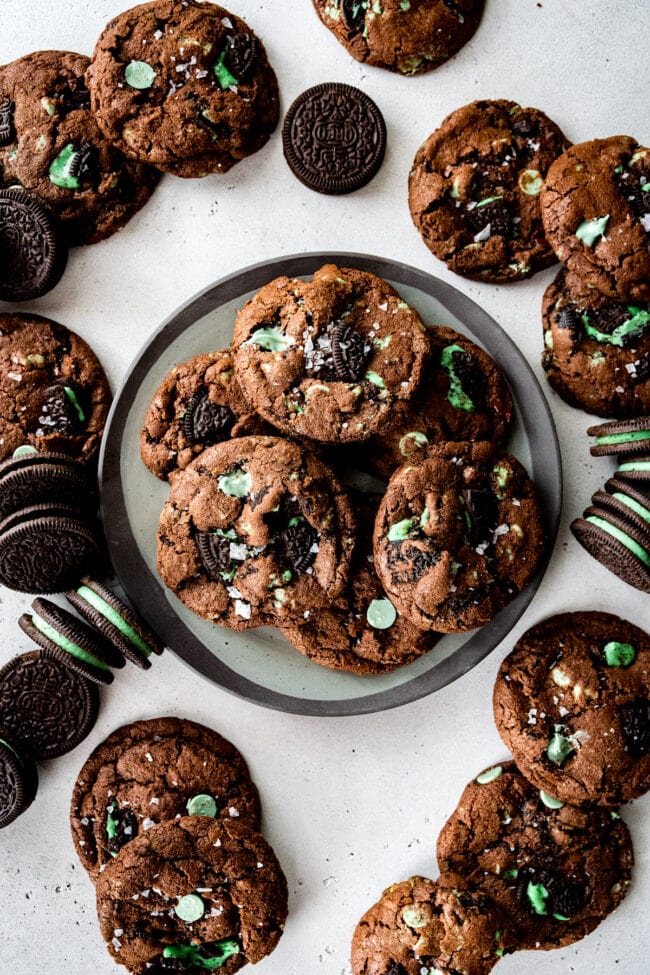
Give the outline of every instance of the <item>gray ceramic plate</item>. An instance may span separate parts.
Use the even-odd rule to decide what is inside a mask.
[[[267,628],[236,632],[221,628],[193,616],[159,581],[155,570],[157,522],[169,488],[148,472],[139,458],[139,433],[145,413],[159,383],[173,366],[200,352],[229,345],[236,311],[263,285],[279,275],[308,276],[324,263],[331,262],[372,272],[386,278],[428,323],[446,324],[470,336],[497,360],[507,376],[518,410],[509,448],[524,463],[538,485],[544,503],[550,554],[556,536],[561,507],[562,485],[559,447],[552,417],[535,376],[512,340],[480,307],[450,286],[415,268],[374,257],[354,254],[322,253],[291,256],[259,264],[222,279],[189,301],[164,322],[137,357],[112,407],[100,462],[102,515],[113,566],[128,596],[169,645],[188,664],[221,687],[251,701],[288,712],[324,716],[359,714],[391,708],[428,695],[470,670],[500,642],[526,609],[542,579],[543,567],[531,586],[486,626],[469,634],[445,636],[429,654],[389,675],[364,677],[325,670],[293,650],[277,631]]]

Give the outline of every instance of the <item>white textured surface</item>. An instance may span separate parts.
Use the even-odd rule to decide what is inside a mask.
[[[500,661],[526,627],[556,611],[595,608],[618,612],[650,628],[648,600],[596,565],[573,541],[567,527],[615,465],[606,459],[591,459],[585,434],[588,418],[549,393],[563,452],[566,483],[564,517],[552,564],[536,597],[510,638],[468,676],[428,699],[396,711],[355,719],[322,720],[285,716],[243,703],[212,687],[167,653],[147,675],[130,668],[104,693],[99,721],[90,739],[69,756],[40,767],[40,792],[30,811],[0,835],[0,972],[21,975],[44,971],[65,975],[110,975],[117,970],[102,946],[95,919],[92,887],[75,857],[67,826],[68,802],[76,772],[92,747],[120,723],[172,712],[208,723],[232,739],[245,753],[264,800],[264,829],[287,873],[291,895],[289,923],[278,950],[257,969],[267,975],[342,975],[347,971],[350,936],[357,920],[385,886],[414,872],[436,876],[435,838],[469,777],[505,755],[491,718],[491,687]],[[341,249],[372,253],[417,265],[449,281],[483,305],[515,338],[541,377],[539,302],[553,270],[510,288],[479,285],[452,276],[428,253],[410,222],[405,183],[415,149],[448,112],[477,97],[507,97],[545,110],[575,142],[625,132],[649,144],[647,34],[649,18],[646,0],[488,0],[484,22],[472,42],[451,62],[431,75],[408,80],[354,63],[319,23],[308,0],[232,0],[231,7],[263,37],[279,78],[284,110],[302,89],[328,79],[360,85],[379,103],[388,124],[389,146],[383,169],[370,186],[350,197],[326,198],[310,193],[293,178],[283,160],[279,135],[258,155],[224,176],[193,182],[165,177],[151,202],[125,230],[107,242],[73,253],[62,284],[31,307],[71,326],[93,344],[116,389],[137,349],[161,320],[190,295],[214,279],[253,262],[301,250]],[[635,841],[637,862],[633,887],[621,908],[582,943],[553,953],[528,953],[503,959],[500,973],[641,973],[648,970],[647,904],[650,897],[650,799],[646,797],[624,810]],[[65,48],[91,54],[95,38],[118,9],[119,0],[0,0],[0,60],[5,62],[39,48]],[[1,662],[30,647],[15,621],[30,599],[1,592]]]

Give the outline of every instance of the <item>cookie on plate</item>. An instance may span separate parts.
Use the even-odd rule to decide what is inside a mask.
[[[650,412],[650,304],[643,302],[632,303],[606,297],[590,284],[584,282],[569,270],[562,269],[545,291],[542,304],[544,343],[542,362],[548,381],[558,394],[569,404],[602,416],[633,417]]]
[[[111,396],[107,378],[99,361],[85,341],[62,325],[34,314],[0,313],[0,460],[12,455],[17,448],[27,444],[41,451],[58,451],[87,461],[92,459],[98,451],[110,403]]]
[[[548,173],[541,197],[542,214],[546,235],[557,256],[585,284],[618,301],[650,301],[650,151],[628,136],[616,136],[575,145],[554,162]]]
[[[428,446],[450,441],[490,440],[497,445],[505,439],[514,411],[513,401],[502,371],[489,354],[465,336],[448,327],[433,326],[427,328],[432,350],[425,380],[412,400],[396,404],[393,413],[394,420],[387,432],[374,438],[367,452],[369,465],[387,480],[398,466],[405,463],[417,464],[425,457]]]
[[[341,593],[347,581],[355,540],[355,524],[350,500],[330,469],[305,447],[275,437],[250,437],[223,442],[207,449],[183,471],[173,474],[171,493],[161,515],[158,533],[158,571],[162,580],[188,608],[203,618],[237,629],[305,620],[304,614],[322,609]]]
[[[441,871],[451,870],[463,876],[467,883],[484,891],[501,908],[517,932],[518,948],[546,950],[570,945],[592,931],[625,898],[630,882],[633,860],[632,842],[627,828],[618,814],[596,808],[587,810],[568,805],[532,785],[511,760],[484,770],[465,787],[455,810],[441,830],[437,843],[437,856]],[[539,711],[531,714],[531,721],[539,719]]]
[[[611,614],[594,611],[558,614],[529,629],[502,663],[494,688],[494,712],[497,729],[523,773],[534,785],[559,800],[576,805],[598,804],[613,808],[643,794],[650,786],[650,701],[648,677],[650,668],[650,637],[638,627]]]
[[[174,470],[183,469],[208,446],[229,439],[247,435],[266,432],[268,428],[247,403],[234,375],[233,358],[229,349],[215,352],[202,353],[173,368],[164,379],[155,394],[146,414],[140,442],[142,460],[147,468],[163,480]]]
[[[301,624],[281,627],[282,633],[296,649],[316,663],[334,670],[344,670],[359,674],[387,673],[416,659],[433,648],[440,638],[438,634],[417,628],[397,611],[385,593],[374,568],[372,530],[380,500],[380,495],[364,495],[352,498],[359,529],[359,539],[352,564],[347,589],[331,605],[309,615]]]
[[[407,75],[413,75],[434,69],[456,54],[470,39],[478,27],[484,9],[484,0],[414,0],[406,3],[401,0],[382,0],[381,4],[368,0],[313,0],[314,6],[322,22],[357,61]]]
[[[371,273],[327,264],[314,273],[312,281],[279,277],[262,288],[238,313],[234,329],[235,372],[246,397],[265,419],[286,434],[337,444],[364,441],[390,424],[395,404],[413,396],[423,376],[429,350],[424,327],[419,316],[386,281]]]
[[[502,956],[513,951],[517,946],[509,920],[484,892],[470,888],[461,876],[454,873],[443,873],[435,882],[423,877],[415,876],[387,888],[378,902],[366,912],[356,927],[352,942],[352,975],[420,975],[424,972],[463,973],[467,975],[487,975]]]
[[[82,864],[94,879],[123,847],[156,824],[182,816],[199,815],[229,821],[235,819],[254,829],[259,829],[260,807],[257,789],[251,781],[245,760],[233,745],[214,730],[189,720],[172,717],[161,717],[132,723],[116,730],[92,752],[79,773],[72,795],[70,818],[73,841]]]
[[[412,218],[427,247],[454,272],[470,278],[493,282],[505,282],[524,279],[555,262],[554,254],[544,234],[540,206],[540,195],[549,166],[569,145],[561,130],[541,111],[504,100],[481,100],[469,104],[451,113],[417,151],[409,177],[409,202]]]
[[[25,811],[34,800],[38,787],[38,776],[36,766],[28,754],[23,752],[10,736],[0,726],[0,828],[6,827]]]
[[[51,291],[60,280],[67,262],[67,249],[53,211],[37,195],[12,186],[8,189],[0,189],[0,237],[3,259],[0,268],[0,301],[19,302],[36,299]],[[0,125],[3,110],[0,106]]]
[[[218,969],[226,975],[230,975],[248,963],[256,964],[273,951],[282,934],[287,913],[287,884],[279,863],[269,843],[243,823],[217,820],[203,816],[188,816],[156,825],[130,842],[99,876],[96,883],[97,907],[100,929],[112,958],[135,975],[160,975],[171,970],[201,971]]]
[[[521,464],[514,457],[498,454],[491,443],[483,441],[471,444],[451,443],[429,449],[427,456],[419,465],[403,465],[392,477],[376,518],[374,538],[375,569],[392,603],[417,626],[442,632],[462,632],[486,623],[531,581],[544,552],[544,532],[535,487]]]
[[[109,236],[124,225],[148,200],[160,177],[155,170],[125,158],[101,132],[90,106],[90,95],[83,78],[90,62],[87,57],[68,51],[38,51],[0,67],[0,187],[18,185],[36,194],[49,205],[59,221],[67,243],[74,245],[93,243]]]
[[[235,163],[259,150],[267,141],[278,123],[279,105],[277,80],[261,41],[244,21],[217,4],[186,0],[154,0],[122,12],[108,23],[97,43],[87,77],[93,111],[104,134],[127,156],[181,177],[196,177],[228,171]]]

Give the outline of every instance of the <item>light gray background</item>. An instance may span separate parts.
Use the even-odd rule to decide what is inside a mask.
[[[469,675],[432,697],[396,711],[361,718],[322,720],[285,716],[238,701],[201,680],[169,652],[146,674],[129,668],[104,695],[100,718],[92,736],[70,756],[42,766],[39,794],[30,811],[0,835],[0,972],[24,975],[43,970],[63,975],[110,975],[117,970],[102,946],[95,919],[92,887],[75,857],[67,826],[68,803],[75,775],[91,748],[120,723],[172,712],[206,722],[234,740],[246,755],[264,800],[264,830],[279,856],[289,879],[291,915],[279,948],[257,969],[267,975],[345,975],[353,925],[386,885],[417,872],[436,876],[435,838],[469,777],[506,755],[491,721],[491,688],[500,661],[526,627],[556,611],[596,608],[619,612],[650,629],[649,601],[602,569],[577,546],[567,527],[614,468],[614,463],[590,458],[585,430],[590,420],[548,393],[562,444],[566,482],[564,517],[552,564],[534,601],[510,638]],[[408,80],[352,62],[318,21],[308,0],[232,0],[230,7],[262,35],[279,78],[284,110],[305,87],[331,79],[359,85],[379,103],[388,124],[389,147],[382,171],[369,187],[346,199],[313,195],[293,178],[284,162],[278,133],[263,151],[225,176],[189,182],[165,176],[151,203],[119,234],[107,242],[74,252],[61,285],[30,307],[70,325],[93,344],[117,389],[132,357],[159,322],[195,291],[225,274],[257,261],[299,251],[354,250],[412,263],[448,280],[478,301],[514,337],[541,377],[540,297],[554,270],[510,287],[479,285],[452,276],[426,251],[411,223],[406,202],[406,177],[417,146],[450,111],[477,97],[505,97],[546,110],[574,142],[624,132],[649,145],[647,38],[650,16],[645,0],[488,0],[485,18],[474,40],[450,63],[428,76]],[[625,809],[638,856],[633,886],[625,903],[588,938],[567,950],[511,956],[498,965],[503,974],[647,972],[650,826],[650,798]],[[119,10],[119,0],[0,0],[0,60],[8,61],[39,48],[66,48],[90,54],[102,27]],[[31,600],[2,590],[0,662],[30,647],[15,622]]]

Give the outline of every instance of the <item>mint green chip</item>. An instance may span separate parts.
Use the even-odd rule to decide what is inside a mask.
[[[397,612],[394,606],[390,600],[386,598],[372,600],[366,612],[367,621],[373,628],[382,630],[390,628],[394,623],[397,617]]]
[[[540,790],[540,798],[546,807],[552,809],[558,809],[564,807],[564,802],[561,801],[555,798],[543,790]]]
[[[26,456],[30,456],[38,453],[36,448],[28,444],[23,444],[15,449],[12,455],[13,458],[18,459]]]
[[[218,477],[218,485],[220,490],[225,494],[232,497],[242,498],[249,495],[252,485],[252,474],[239,469],[229,474],[225,474]]]
[[[200,794],[190,798],[186,804],[186,808],[189,815],[196,816],[216,817],[218,809],[215,799],[210,794]]]
[[[545,915],[548,913],[547,906],[547,902],[549,898],[549,892],[543,884],[536,884],[529,882],[527,886],[526,893],[528,899],[535,913],[539,915]]]
[[[74,190],[79,189],[81,185],[78,175],[74,172],[75,164],[78,154],[78,152],[74,144],[68,143],[52,162],[49,169],[49,178],[51,183],[61,188]]]
[[[503,766],[497,765],[486,770],[476,777],[476,782],[481,785],[490,783],[498,779],[503,774]]]
[[[584,221],[576,228],[575,236],[588,247],[593,247],[597,240],[604,236],[606,228],[610,218],[609,214],[592,220]]]
[[[139,90],[144,90],[151,87],[156,77],[156,72],[152,66],[145,62],[141,61],[132,61],[126,66],[124,74],[125,80],[130,87]]]
[[[632,664],[636,656],[635,648],[630,644],[621,643],[616,641],[611,641],[606,644],[603,650],[607,665],[615,667],[627,667]]]
[[[555,726],[555,732],[546,750],[546,754],[550,761],[561,767],[564,762],[575,750],[573,745],[569,739],[561,733],[561,726]]]
[[[277,326],[261,327],[254,331],[252,335],[247,341],[243,343],[244,346],[255,345],[265,351],[277,352],[280,351],[286,351],[294,342],[293,338],[286,335]]]
[[[407,539],[416,524],[420,520],[416,517],[404,519],[392,525],[389,529],[387,537],[389,542],[401,541]]]
[[[205,914],[205,906],[201,897],[197,894],[189,894],[179,898],[174,909],[175,913],[179,918],[187,923],[192,923],[200,919]]]
[[[217,61],[213,66],[212,70],[216,77],[220,87],[224,90],[238,84],[238,79],[230,72],[225,63],[226,58],[230,47],[226,47],[220,55]]]

